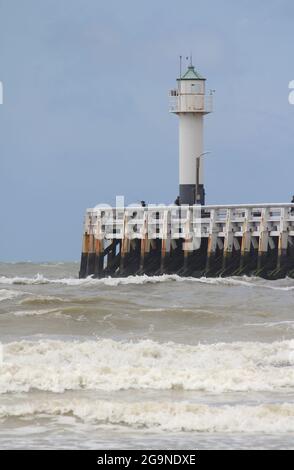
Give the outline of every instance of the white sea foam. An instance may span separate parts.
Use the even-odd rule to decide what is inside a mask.
[[[20,295],[22,293],[17,291],[5,289],[0,289],[0,302],[6,300],[10,300]]]
[[[39,273],[32,277],[12,277],[0,276],[0,284],[7,285],[31,285],[54,284],[68,286],[88,286],[103,285],[115,287],[119,285],[140,285],[148,283],[158,283],[175,281],[178,282],[191,282],[216,286],[234,286],[254,288],[255,287],[283,291],[289,291],[294,290],[294,285],[282,286],[284,285],[277,285],[275,281],[265,281],[259,278],[246,276],[240,277],[209,278],[203,277],[199,278],[189,277],[182,277],[175,274],[171,275],[149,276],[145,275],[137,276],[131,276],[119,278],[113,278],[109,277],[100,279],[94,279],[90,277],[83,279],[71,278],[50,279]],[[287,279],[287,282],[293,282],[293,280]]]
[[[28,296],[22,299],[19,303],[23,305],[46,304],[44,305],[50,304],[54,304],[58,303],[65,304],[69,303],[71,300],[67,298],[63,298],[54,296],[44,295],[38,295],[30,293],[26,293]]]
[[[294,290],[294,286],[293,285],[291,286],[280,286],[270,285],[265,286],[273,290],[284,291],[290,291]]]
[[[31,278],[23,277],[14,277],[10,278],[4,276],[0,277],[0,284],[13,285],[28,285],[51,284],[57,284],[69,286],[98,285],[100,284],[105,285],[114,286],[128,284],[137,284],[154,283],[172,281],[184,281],[185,279],[175,275],[149,276],[145,275],[141,276],[131,276],[124,278],[111,278],[111,277],[100,279],[93,279],[91,276],[85,279],[71,278],[49,279],[38,273],[38,274]]]
[[[167,310],[167,308],[142,308],[144,309],[139,309],[139,311],[144,312],[163,312]]]
[[[106,339],[96,341],[70,342],[48,340],[15,342],[4,345],[3,357],[4,361],[0,367],[0,393],[13,392],[27,392],[33,389],[62,393],[66,390],[79,390],[84,389],[113,391],[127,389],[156,389],[161,390],[176,389],[206,391],[217,393],[232,391],[271,391],[294,387],[294,340],[269,343],[240,342],[193,346],[173,343],[160,344],[149,340],[137,342],[120,342]]]
[[[158,401],[136,402],[129,403],[109,400],[69,399],[60,399],[52,398],[47,400],[23,401],[19,404],[0,405],[0,418],[15,417],[29,417],[35,415],[57,416],[72,415],[85,422],[91,422],[97,425],[103,425],[107,424],[128,426],[132,428],[145,428],[149,430],[175,432],[185,431],[189,432],[250,433],[264,432],[271,433],[288,433],[294,431],[294,404],[290,403],[261,405],[257,406],[212,406],[182,402]]]
[[[268,328],[275,327],[283,326],[287,326],[291,328],[294,328],[294,320],[286,320],[284,321],[269,322],[259,323],[246,323],[245,326],[260,326]]]
[[[28,316],[37,316],[51,314],[55,314],[60,313],[60,310],[58,309],[40,309],[38,310],[24,310],[14,311],[13,314],[15,316],[23,317]]]
[[[65,262],[57,262],[55,263],[49,262],[47,263],[40,263],[40,266],[49,267],[49,268],[51,267],[53,268],[65,265]]]

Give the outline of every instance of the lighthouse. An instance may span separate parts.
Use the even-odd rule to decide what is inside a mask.
[[[205,94],[205,83],[206,79],[200,75],[193,65],[191,60],[186,72],[177,79],[177,88],[170,91],[170,112],[177,114],[179,117],[179,190],[180,204],[189,204],[187,205],[199,204],[204,205],[205,199],[203,159],[204,155],[203,144],[203,119],[204,115],[212,112],[212,91],[209,96]]]

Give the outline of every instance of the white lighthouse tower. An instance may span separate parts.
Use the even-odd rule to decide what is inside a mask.
[[[170,91],[170,112],[177,114],[179,117],[179,188],[180,204],[205,204],[205,199],[203,161],[203,116],[208,113],[212,112],[212,91],[210,95],[205,95],[205,79],[195,69],[191,62],[186,72],[177,79],[178,84],[178,88]]]

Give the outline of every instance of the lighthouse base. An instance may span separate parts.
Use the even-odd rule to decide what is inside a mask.
[[[180,204],[184,205],[188,205],[199,204],[203,206],[205,203],[205,191],[204,186],[203,184],[199,184],[197,193],[198,193],[196,197],[196,188],[195,184],[182,184],[179,186]]]

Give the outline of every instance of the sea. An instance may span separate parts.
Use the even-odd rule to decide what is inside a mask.
[[[179,449],[183,450],[220,449],[294,449],[294,280],[287,278],[276,282],[253,277],[205,278],[183,278],[173,275],[78,280],[79,263],[24,263],[0,263],[0,449]]]

